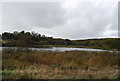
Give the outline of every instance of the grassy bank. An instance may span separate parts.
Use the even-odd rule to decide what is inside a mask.
[[[117,53],[99,52],[94,52],[76,51],[57,52],[46,51],[42,51],[20,50],[12,50],[4,49],[2,53],[3,53],[3,63],[2,67],[3,71],[3,79],[15,78],[20,79],[38,79],[42,78],[43,79],[47,78],[52,79],[58,78],[67,79],[77,79],[75,78],[84,79],[96,79],[100,78],[104,79],[106,78],[113,79],[118,78],[118,72],[119,68],[118,63],[118,55]]]

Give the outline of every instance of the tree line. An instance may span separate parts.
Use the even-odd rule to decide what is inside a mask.
[[[116,49],[120,49],[120,38],[111,38],[97,39],[93,39],[77,40],[72,40],[68,39],[56,38],[50,37],[43,35],[42,35],[38,33],[33,32],[35,31],[31,32],[27,32],[23,31],[20,32],[16,31],[12,32],[14,33],[6,32],[2,33],[2,35],[0,35],[1,39],[2,37],[3,43],[2,41],[2,46],[18,47],[35,47],[39,46],[37,47],[44,45],[70,45],[81,46],[86,47],[84,46],[99,48]]]
[[[56,38],[56,39],[52,37],[48,37],[44,35],[38,34],[40,33],[35,33],[34,31],[32,32],[27,32],[23,31],[19,32],[16,31],[12,33],[8,32],[6,32],[2,33],[2,40],[8,40],[9,42],[4,43],[3,46],[13,46],[28,47],[32,47],[36,45],[71,45],[71,40],[67,39]]]

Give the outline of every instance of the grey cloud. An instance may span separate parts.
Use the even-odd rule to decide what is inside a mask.
[[[3,30],[19,30],[23,29],[29,31],[33,30],[40,33],[45,34],[51,35],[55,37],[69,38],[72,39],[90,38],[107,37],[117,37],[118,23],[118,19],[117,21],[118,16],[117,7],[118,9],[117,3],[110,3],[112,2],[104,3],[88,2],[72,3],[72,6],[65,3],[53,2],[45,2],[35,3],[31,2],[33,3],[4,3],[3,6]]]
[[[114,30],[116,34],[118,29],[117,22],[117,5],[114,3],[98,3],[100,4],[96,3],[78,3],[76,10],[75,9],[71,10],[70,8],[70,10],[68,9],[67,13],[66,18],[68,18],[68,24],[64,25],[64,30],[62,27],[58,30],[63,32],[61,33],[60,31],[59,36],[61,36],[67,38],[67,37],[70,38],[78,39],[83,38],[90,38],[107,37],[116,37],[118,36],[112,32],[109,32],[111,36],[104,35],[105,32],[110,30]],[[109,25],[109,29],[108,27]],[[114,34],[114,36],[112,35]]]
[[[41,27],[45,27],[49,28],[54,27],[57,25],[65,24],[63,23],[65,22],[63,16],[65,12],[61,9],[60,4],[61,3],[57,3],[53,2],[55,3],[43,2],[38,3],[34,2],[36,3],[32,2],[28,3],[23,2],[17,3],[13,2],[15,3],[3,3],[3,26],[10,26],[10,24],[13,28],[13,26],[20,27],[36,27],[34,26]]]

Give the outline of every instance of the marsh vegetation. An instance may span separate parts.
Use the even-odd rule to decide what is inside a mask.
[[[12,50],[4,49],[3,52],[3,63],[2,67],[3,71],[3,79],[42,79],[47,79],[45,78],[52,79],[74,79],[78,79],[76,78],[83,79],[117,79],[119,75],[118,76],[118,72],[120,68],[118,65],[118,62],[119,58],[118,53],[99,52],[81,51],[69,51],[61,52],[43,51],[33,51],[28,49],[24,50],[17,49]]]

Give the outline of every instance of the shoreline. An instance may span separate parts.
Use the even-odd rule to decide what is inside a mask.
[[[48,51],[55,51],[55,50],[52,50],[53,48],[58,48],[58,49],[56,49],[56,52],[57,50],[62,52],[59,48],[62,48],[65,49],[65,51],[75,51],[76,50],[76,51],[96,51],[99,52],[99,51],[103,51],[103,52],[117,52],[117,53],[120,53],[120,50],[114,49],[114,50],[111,50],[111,49],[101,49],[99,48],[99,49],[98,48],[82,47],[81,46],[73,46],[73,45],[70,46],[70,45],[69,46],[68,45],[65,46],[65,45],[43,45],[43,47],[3,47],[3,48],[12,48],[15,49],[18,48],[18,49],[24,49],[25,48],[25,49],[30,49],[30,50],[44,50],[47,51],[47,49],[50,49]],[[70,49],[73,48],[73,50]],[[82,48],[79,50],[79,48]],[[1,51],[2,49],[0,49]],[[2,47],[1,48],[2,48]],[[68,49],[68,50],[67,50]]]

